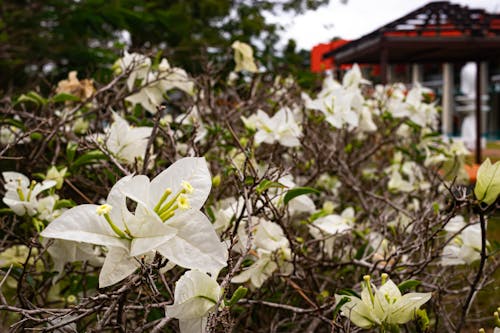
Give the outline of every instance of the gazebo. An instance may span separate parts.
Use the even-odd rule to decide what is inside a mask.
[[[476,163],[481,163],[481,76],[480,63],[495,60],[500,60],[500,15],[489,13],[482,9],[473,9],[446,1],[439,1],[430,3],[374,31],[325,54],[324,58],[333,57],[337,66],[348,63],[380,64],[381,72],[381,81],[385,84],[388,80],[388,64],[404,64],[443,63],[443,73],[445,85],[451,81],[453,73],[451,63],[477,62],[476,95]],[[453,103],[453,92],[445,87],[443,95],[443,103]],[[413,65],[413,76],[418,78],[418,67]],[[443,112],[443,122],[448,121],[448,115]]]

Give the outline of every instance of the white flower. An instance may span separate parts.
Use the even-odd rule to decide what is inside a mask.
[[[301,94],[305,104],[306,108],[321,111],[325,116],[325,120],[334,127],[340,129],[347,125],[349,129],[358,127],[360,120],[360,114],[362,111],[364,100],[359,89],[359,84],[365,82],[361,78],[358,66],[354,66],[352,70],[347,73],[344,79],[344,85],[341,85],[330,77],[325,78],[322,89],[314,101],[306,94]],[[368,115],[365,115],[365,122],[364,127],[370,125]]]
[[[382,286],[378,289],[370,283],[370,277],[365,275],[361,297],[349,296],[349,301],[341,306],[341,315],[349,318],[352,323],[359,327],[367,329],[377,326],[400,324],[406,323],[414,318],[416,310],[431,298],[431,293],[410,293],[402,295],[398,287],[389,279],[386,282],[387,274],[382,274]],[[345,296],[336,295],[337,303]]]
[[[92,265],[98,267],[103,265],[103,259],[100,255],[99,249],[89,244],[57,239],[46,249],[51,256],[54,263],[54,271],[59,272],[58,278],[64,271],[65,264],[69,262],[80,261],[87,261]],[[44,246],[49,241],[44,240]]]
[[[60,170],[59,170],[54,166],[52,166],[52,167],[48,169],[45,179],[46,180],[52,180],[56,181],[56,189],[61,189],[64,181],[64,177],[65,177],[67,171],[67,167],[65,167]]]
[[[115,66],[119,68],[119,72],[123,72],[130,71],[127,81],[127,86],[130,92],[133,90],[136,80],[142,80],[146,78],[150,69],[151,61],[148,57],[138,53],[129,53],[125,50],[123,58],[116,60]]]
[[[38,200],[37,196],[42,192],[57,185],[56,182],[52,180],[48,180],[38,183],[34,181],[30,181],[25,175],[15,172],[4,172],[2,173],[5,183],[5,187],[6,193],[2,201],[13,210],[15,214],[22,216],[26,214],[33,217],[37,212]]]
[[[128,164],[133,164],[136,159],[142,160],[145,155],[149,138],[152,132],[152,128],[148,127],[133,127],[129,125],[127,121],[114,112],[113,115],[114,121],[109,129],[108,136],[105,142],[106,148],[121,161],[122,161]]]
[[[285,236],[281,227],[277,224],[263,219],[259,219],[257,226],[252,232],[254,233],[254,239],[252,255],[255,257],[254,263],[230,281],[233,283],[243,283],[249,280],[255,288],[259,288],[275,271],[279,269],[281,273],[285,275],[290,274],[292,270],[291,259],[291,252],[288,240]],[[242,249],[247,245],[248,237],[245,231],[246,220],[241,222],[238,231],[238,235],[240,239],[239,245]]]
[[[176,88],[182,90],[191,95],[194,95],[194,84],[185,71],[181,68],[171,67],[166,59],[162,59],[157,72],[148,70],[145,74],[141,83],[141,89],[137,92],[127,97],[126,100],[134,104],[139,104],[148,111],[153,114],[157,112],[159,107],[165,100],[164,96],[167,91]]]
[[[234,71],[236,72],[240,71],[257,72],[258,70],[255,64],[253,56],[253,51],[250,45],[239,41],[236,41],[231,45],[234,50],[234,60],[236,64]]]
[[[444,229],[450,234],[455,234],[462,230],[459,234],[452,239],[443,249],[441,261],[441,265],[447,266],[454,265],[470,264],[475,261],[480,259],[480,252],[482,243],[481,232],[481,228],[479,224],[476,224],[467,226],[463,217],[459,215],[451,219]]]
[[[291,147],[299,146],[300,142],[298,138],[302,135],[301,130],[295,120],[292,112],[287,108],[281,108],[271,119],[266,113],[261,110],[258,110],[255,122],[255,127],[258,131],[255,135],[255,141],[257,145],[263,142],[270,144],[277,142],[284,146]]]
[[[325,244],[324,249],[331,258],[333,254],[334,239],[332,236],[344,233],[349,230],[351,230],[355,219],[355,210],[351,207],[347,207],[349,208],[344,209],[341,215],[333,214],[328,215],[319,218],[315,220],[309,228],[309,231],[315,239],[324,239]]]
[[[185,158],[176,162],[152,180],[142,175],[125,177],[113,186],[104,205],[83,205],[72,208],[51,223],[42,233],[43,237],[71,240],[106,246],[108,251],[99,279],[101,287],[109,286],[132,274],[139,265],[134,256],[148,256],[157,251],[173,263],[187,268],[200,270],[216,275],[220,269],[226,265],[227,249],[220,241],[209,220],[200,210],[210,192],[211,178],[204,158]],[[133,213],[128,210],[126,202],[127,198],[135,201],[137,205]]]
[[[215,279],[200,271],[192,270],[186,272],[176,283],[174,295],[174,304],[166,307],[166,316],[179,319],[179,324],[181,333],[204,333],[205,331],[208,314],[213,311],[222,294],[222,290]]]

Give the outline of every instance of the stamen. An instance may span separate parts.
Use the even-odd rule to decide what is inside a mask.
[[[23,192],[22,189],[23,188],[21,184],[22,180],[21,178],[17,178],[17,180],[18,186],[16,190],[21,201],[25,201],[25,197]]]
[[[372,290],[370,281],[371,279],[370,275],[365,275],[363,278],[365,282],[366,287],[368,290],[372,304],[374,304],[374,297],[373,292]]]
[[[194,190],[191,184],[187,181],[183,181],[182,180],[181,185],[184,191],[184,193],[191,194],[193,191]]]
[[[186,195],[182,194],[183,195],[180,195],[177,201],[177,203],[180,208],[185,210],[190,208],[190,205],[188,197]]]
[[[36,184],[36,181],[32,180],[30,185],[28,194],[27,199],[27,201],[30,201],[32,192]]]
[[[123,239],[126,239],[130,240],[132,238],[128,236],[113,223],[109,215],[110,210],[111,212],[112,206],[108,204],[103,204],[96,209],[97,214],[104,217],[108,224],[110,226],[117,236]]]
[[[154,208],[154,211],[158,213],[159,209],[160,211],[161,206],[172,192],[171,188],[167,188],[157,204]]]
[[[382,275],[381,273],[381,285],[384,285],[386,283],[388,276],[388,274],[387,273],[383,273]]]

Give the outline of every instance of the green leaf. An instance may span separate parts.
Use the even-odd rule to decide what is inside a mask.
[[[489,158],[482,163],[478,170],[477,175],[477,181],[474,190],[475,195],[478,200],[487,204],[490,205],[495,202],[497,198],[500,193],[500,160],[493,165],[492,165]]]
[[[355,290],[346,288],[347,289],[341,289],[338,293],[338,295],[351,296],[353,296],[361,299],[361,297]]]
[[[54,210],[62,208],[71,208],[75,206],[76,206],[76,204],[73,200],[65,199],[60,199],[62,200],[58,200],[54,206]]]
[[[97,150],[93,150],[88,152],[77,158],[73,164],[71,166],[72,169],[79,167],[83,165],[92,163],[99,160],[106,159],[106,157],[101,151]]]
[[[69,141],[66,148],[66,157],[67,161],[71,164],[74,160],[74,159],[78,145],[77,143],[73,142]]]
[[[74,95],[66,93],[59,93],[51,98],[50,101],[54,103],[64,102],[69,101],[80,101],[80,98]]]
[[[287,191],[284,197],[284,204],[287,205],[289,201],[301,195],[303,195],[313,193],[319,194],[322,193],[318,190],[310,187],[297,187]]]
[[[32,91],[26,94],[22,94],[17,100],[15,104],[26,102],[30,102],[33,103],[38,106],[47,104],[47,100],[37,93],[33,91]]]
[[[417,286],[421,284],[421,282],[416,280],[408,280],[403,282],[398,285],[398,289],[399,289],[401,293],[404,293],[410,290],[410,289],[414,289]]]
[[[256,191],[259,195],[270,188],[282,188],[286,187],[282,184],[278,182],[270,181],[266,179],[263,179],[256,188]]]
[[[227,306],[231,306],[237,303],[241,298],[245,297],[248,291],[248,289],[244,287],[240,286],[239,286],[235,292],[233,294],[230,300],[229,301],[225,301],[225,305]]]
[[[333,318],[335,319],[340,311],[341,307],[345,304],[350,301],[350,298],[346,296],[347,297],[344,297],[338,302],[333,311]]]

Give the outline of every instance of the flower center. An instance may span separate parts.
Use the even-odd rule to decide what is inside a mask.
[[[185,210],[191,208],[189,201],[188,195],[192,193],[194,189],[190,183],[186,181],[182,181],[180,191],[171,197],[172,193],[172,189],[167,188],[155,207],[154,210],[158,215],[163,222],[169,219],[175,215],[175,211],[179,208]]]

